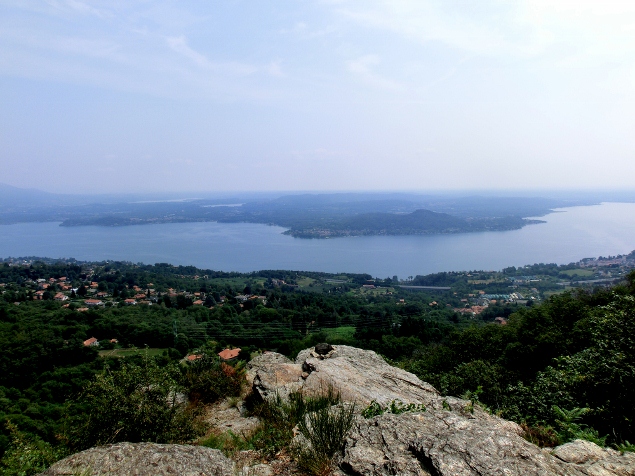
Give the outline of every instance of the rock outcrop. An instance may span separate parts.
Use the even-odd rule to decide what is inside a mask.
[[[247,377],[255,393],[265,400],[278,395],[284,399],[292,392],[301,391],[309,395],[333,389],[338,390],[345,402],[354,402],[359,411],[374,401],[385,407],[395,400],[417,404],[416,410],[395,414],[387,412],[367,419],[358,414],[344,443],[342,453],[336,456],[334,463],[334,475],[471,476],[635,476],[635,454],[605,449],[586,441],[576,440],[551,450],[539,448],[522,438],[523,432],[519,425],[492,415],[467,400],[442,396],[430,385],[412,374],[389,365],[376,353],[351,347],[322,345],[317,348],[302,351],[294,362],[279,354],[267,352],[248,363]],[[295,468],[282,460],[262,465],[246,452],[241,452],[245,460],[256,464],[245,465],[238,456],[238,465],[216,450],[202,447],[140,443],[121,443],[84,451],[58,462],[42,474],[48,476],[77,475],[198,475],[202,476],[295,474]],[[217,427],[236,430],[255,423],[243,418],[237,407],[218,407],[214,421]]]
[[[265,354],[252,364],[249,377],[255,391],[265,399],[277,393],[284,397],[291,391],[301,391],[311,395],[332,387],[339,391],[344,401],[354,402],[362,408],[374,400],[384,407],[394,400],[426,406],[424,412],[386,413],[368,419],[357,417],[344,445],[343,454],[336,459],[336,475],[480,476],[489,475],[512,476],[556,475],[561,476],[635,476],[635,455],[602,448],[590,442],[576,441],[550,451],[536,446],[522,438],[523,431],[517,424],[489,414],[471,402],[453,397],[442,397],[432,386],[406,371],[390,366],[377,353],[346,346],[335,346],[329,350],[321,348],[319,353],[312,349],[301,351],[294,363],[276,354]]]
[[[284,398],[291,392],[302,390],[305,394],[314,394],[323,392],[329,388],[333,388],[340,392],[344,401],[356,402],[362,407],[374,400],[383,405],[387,404],[394,400],[426,405],[439,397],[438,393],[432,386],[406,371],[389,365],[378,355],[374,352],[343,345],[335,347],[324,355],[311,349],[305,349],[298,354],[295,363],[277,353],[267,353],[257,357],[249,363],[247,377],[256,393],[265,399],[277,394]]]
[[[180,445],[145,443],[119,443],[89,449],[68,457],[56,463],[44,472],[40,476],[88,476],[113,475],[122,476],[126,475],[137,476],[235,476],[235,463],[226,457],[218,450],[203,447]]]

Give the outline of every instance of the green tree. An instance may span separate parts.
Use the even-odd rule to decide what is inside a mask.
[[[185,396],[185,390],[179,382],[181,375],[177,364],[171,363],[162,368],[157,366],[153,359],[145,358],[141,365],[123,363],[120,370],[113,371],[107,368],[86,386],[80,396],[71,406],[69,416],[66,423],[66,436],[72,450],[79,450],[94,446],[123,441],[136,442],[146,441],[160,443],[181,443],[190,441],[202,433],[203,427],[198,420],[196,412],[188,408]]]

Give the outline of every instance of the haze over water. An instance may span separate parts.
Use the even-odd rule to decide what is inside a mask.
[[[629,253],[635,249],[635,203],[605,203],[601,205],[566,208],[542,218],[547,223],[527,226],[520,230],[449,235],[413,236],[375,236],[311,240],[294,238],[282,234],[283,228],[256,224],[182,223],[117,227],[60,227],[58,223],[29,223],[0,226],[0,257],[35,256],[57,258],[63,257],[81,260],[123,260],[150,264],[165,262],[176,265],[189,265],[216,270],[246,272],[264,269],[286,269],[311,271],[368,273],[376,277],[423,275],[436,272],[485,269],[493,270],[542,262],[564,264],[585,258]]]

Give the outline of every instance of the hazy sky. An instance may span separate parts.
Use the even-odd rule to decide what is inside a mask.
[[[605,0],[451,1],[400,0],[156,1],[0,0],[0,182],[60,192],[150,191],[459,189],[635,187],[635,2]]]

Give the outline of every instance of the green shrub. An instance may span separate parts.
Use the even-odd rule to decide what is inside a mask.
[[[184,384],[187,389],[189,398],[191,402],[213,403],[223,398],[230,396],[236,396],[240,394],[244,380],[244,373],[240,367],[237,368],[220,361],[218,357],[214,356],[205,355],[189,364],[184,379]]]
[[[45,470],[52,464],[65,456],[65,451],[61,448],[56,448],[36,437],[30,437],[19,431],[16,425],[8,421],[6,425],[11,437],[11,444],[9,448],[5,453],[0,463],[1,474],[5,476],[28,476],[37,474]]]
[[[556,422],[558,430],[559,443],[562,444],[577,439],[581,439],[593,442],[600,446],[605,446],[606,440],[606,436],[600,437],[596,430],[584,424],[578,422],[582,417],[590,411],[588,408],[574,408],[571,410],[566,410],[554,405],[553,410],[556,416]]]
[[[65,436],[71,449],[80,450],[94,446],[123,441],[135,442],[146,441],[161,443],[175,443],[191,441],[202,433],[203,429],[197,410],[188,406],[183,393],[184,389],[179,383],[181,372],[176,364],[171,364],[165,367],[158,367],[153,359],[145,358],[141,365],[122,363],[121,370],[113,371],[107,368],[86,386],[81,394],[70,406],[66,424]]]

